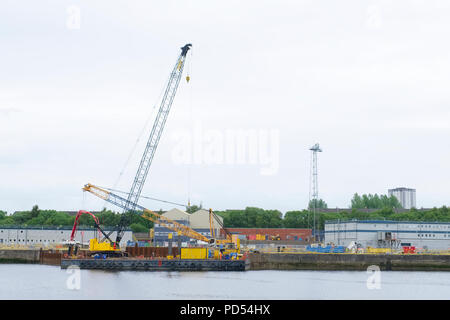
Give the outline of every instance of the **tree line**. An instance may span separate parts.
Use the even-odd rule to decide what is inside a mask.
[[[434,208],[427,210],[418,210],[414,208],[404,212],[396,212],[394,208],[386,208],[378,209],[372,212],[368,212],[357,208],[349,208],[348,210],[339,212],[320,212],[320,210],[316,211],[316,224],[320,230],[324,229],[325,220],[350,220],[354,219],[361,220],[382,220],[405,221],[444,222],[450,222],[450,209],[445,206],[439,208]],[[300,211],[289,211],[285,213],[283,221],[284,228],[311,228],[313,224],[313,212],[306,210]]]
[[[18,211],[11,215],[7,215],[5,211],[0,211],[0,226],[43,226],[72,227],[75,221],[75,216],[67,213],[54,210],[42,210],[36,205],[29,211]],[[129,224],[129,228],[134,232],[148,232],[153,226],[153,222],[143,218],[136,214],[132,213],[126,213]],[[98,219],[101,226],[106,227],[116,227],[119,223],[122,214],[114,211],[104,209],[100,212],[94,214]],[[78,225],[81,227],[94,227],[94,221],[90,215],[82,215],[79,219]]]
[[[402,208],[402,206],[398,199],[393,195],[389,197],[387,195],[369,194],[364,194],[361,196],[355,193],[351,201],[351,208],[361,209],[365,208],[370,209],[396,208]]]
[[[324,212],[317,208],[315,214],[310,210],[300,210],[288,211],[284,215],[278,210],[267,210],[250,206],[241,210],[235,210],[215,211],[219,216],[223,217],[224,226],[230,228],[312,228],[314,215],[317,228],[323,230],[325,221],[330,220],[350,220],[354,219],[365,220],[423,221],[432,222],[450,222],[450,210],[446,207],[423,210],[412,209],[404,212],[396,212],[396,206],[390,207],[386,206],[370,213],[360,208],[352,208],[339,212]],[[54,210],[41,210],[35,205],[30,211],[20,211],[8,216],[5,211],[0,211],[0,226],[47,226],[70,227],[74,225],[75,216]],[[126,213],[130,229],[134,232],[148,232],[153,226],[152,222],[132,213]],[[103,227],[117,227],[122,214],[105,209],[95,214]],[[89,215],[82,215],[79,221],[79,226],[94,227],[94,221]]]

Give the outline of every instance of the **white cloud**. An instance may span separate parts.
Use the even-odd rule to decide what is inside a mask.
[[[36,202],[42,207],[76,210],[83,196],[80,189],[87,181],[110,187],[114,184],[158,98],[181,46],[190,41],[194,45],[186,67],[192,77],[189,84],[181,83],[143,193],[182,203],[191,194],[191,202],[222,209],[249,205],[286,210],[304,208],[307,202],[309,182],[309,147],[317,141],[325,148],[319,159],[319,192],[331,207],[347,206],[354,192],[386,193],[388,188],[406,184],[417,189],[419,206],[443,205],[449,198],[449,122],[450,44],[443,40],[450,30],[449,5],[443,1],[362,1],[347,3],[304,1],[237,1],[219,2],[203,1],[127,2],[113,4],[107,1],[80,1],[80,29],[70,31],[66,26],[68,8],[73,2],[28,1],[26,6],[7,1],[0,5],[0,20],[4,50],[0,51],[0,174],[1,208],[11,211],[30,208]],[[169,137],[176,131],[190,131],[195,121],[200,121],[206,130],[278,130],[280,139],[279,171],[274,176],[261,176],[257,167],[233,165],[174,166],[171,157],[175,144]],[[148,133],[147,127],[117,187],[123,190],[130,188]],[[88,204],[101,207],[105,203],[87,198]],[[367,26],[368,12],[378,17]]]

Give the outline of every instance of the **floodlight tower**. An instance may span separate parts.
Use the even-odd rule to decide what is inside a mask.
[[[309,207],[312,203],[313,217],[313,229],[314,239],[316,239],[316,208],[318,200],[318,178],[317,157],[317,153],[322,151],[318,143],[317,142],[314,146],[308,149],[312,151],[311,171],[310,182],[310,190],[308,209],[312,209]]]

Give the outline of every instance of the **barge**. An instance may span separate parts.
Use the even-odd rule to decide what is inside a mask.
[[[122,258],[109,258],[107,259],[61,259],[61,269],[66,269],[70,267],[77,267],[81,269],[114,270],[120,271],[123,270],[150,271],[247,271],[250,267],[250,262],[248,259],[230,260],[206,259],[144,259]]]

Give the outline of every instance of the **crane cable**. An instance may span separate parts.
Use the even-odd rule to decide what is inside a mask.
[[[153,105],[153,107],[150,111],[149,115],[139,135],[126,160],[124,165],[117,178],[112,188],[116,188],[126,169],[132,157],[136,150],[137,146],[139,143],[149,124],[151,119],[154,118],[154,114],[158,103],[163,95],[165,91],[165,88],[167,85],[165,85],[161,90],[159,96]],[[167,84],[170,78],[170,76],[166,79],[166,83]],[[105,207],[109,204],[105,201]]]
[[[167,203],[176,205],[184,207],[186,207],[186,205],[170,201],[147,196],[140,196],[140,198],[150,199],[151,200]],[[113,192],[115,192],[125,194],[129,194],[129,192],[127,192],[119,190],[113,188],[109,188],[100,186],[97,187]]]
[[[192,163],[188,163],[187,170],[187,181],[188,205],[187,207],[190,212],[191,202],[191,171]],[[192,89],[192,85],[190,85],[189,88],[189,124],[192,125],[193,117],[193,100]],[[188,61],[188,67],[187,78],[186,76],[187,83],[189,83],[191,71],[192,71],[193,50],[191,48],[190,53],[189,53],[191,57]],[[191,144],[190,148],[193,145]]]

